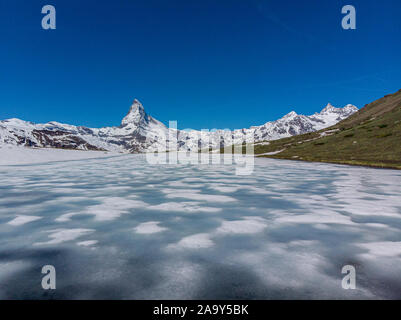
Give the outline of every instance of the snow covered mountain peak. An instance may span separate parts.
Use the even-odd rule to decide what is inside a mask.
[[[329,102],[325,108],[321,110],[320,114],[325,114],[329,113],[334,112],[337,110],[339,110],[330,103]]]
[[[134,98],[133,104],[132,104],[128,113],[123,119],[121,123],[121,126],[125,126],[131,124],[139,125],[140,124],[145,121],[146,123],[147,121],[147,115],[143,106],[139,100],[135,99]]]
[[[168,128],[161,122],[148,115],[140,102],[135,99],[119,127],[90,128],[59,123],[54,121],[44,124],[37,124],[17,119],[11,119],[0,121],[0,144],[19,145],[30,147],[45,147],[87,150],[103,150],[127,153],[174,150],[198,152],[200,148],[208,147],[214,149],[218,149],[228,145],[242,143],[246,141],[251,143],[274,140],[315,131],[332,126],[359,110],[353,105],[348,105],[343,108],[336,108],[329,104],[320,112],[310,116],[300,115],[293,111],[278,120],[268,122],[261,126],[257,126],[246,129],[234,130],[229,134],[225,131],[220,130],[207,132],[178,130],[174,128]],[[170,141],[172,137],[177,137],[176,146]]]
[[[359,110],[356,106],[351,104],[347,104],[343,109],[343,111],[348,112],[349,112],[353,113],[358,111]]]
[[[331,103],[327,103],[329,104],[320,112],[320,115],[335,114],[351,115],[353,113],[358,111],[358,108],[355,106],[351,104],[349,104],[342,108],[338,108],[334,107]]]
[[[291,112],[284,116],[282,119],[286,119],[293,118],[299,115],[294,111],[291,111]]]

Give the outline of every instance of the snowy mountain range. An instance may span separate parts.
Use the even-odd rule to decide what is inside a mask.
[[[44,147],[85,150],[98,150],[129,153],[137,153],[141,152],[174,150],[185,151],[196,151],[206,148],[216,149],[236,143],[269,141],[320,130],[331,126],[357,112],[358,108],[352,105],[348,105],[342,108],[336,108],[329,104],[319,113],[309,116],[299,115],[293,111],[276,121],[268,122],[263,125],[234,131],[220,130],[211,131],[181,130],[166,127],[164,124],[147,114],[141,103],[135,99],[128,113],[118,127],[90,128],[59,123],[54,121],[44,124],[38,124],[14,118],[0,121],[0,144],[20,145],[30,147]]]

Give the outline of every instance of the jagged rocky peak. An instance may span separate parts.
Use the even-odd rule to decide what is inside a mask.
[[[135,99],[134,98],[133,104],[132,104],[128,113],[123,119],[121,123],[121,126],[125,126],[129,124],[139,124],[144,121],[147,121],[147,115],[143,106],[139,100]]]
[[[322,114],[332,112],[338,109],[336,108],[330,103],[328,103],[326,107],[323,109],[322,110],[320,113]]]
[[[295,117],[299,115],[294,111],[291,111],[291,112],[284,116],[282,119],[294,118]]]
[[[354,112],[358,111],[359,110],[356,106],[351,104],[347,104],[343,109],[349,111],[347,110]]]
[[[347,114],[356,112],[358,109],[357,107],[351,104],[349,104],[342,108],[338,108],[334,107],[331,103],[327,103],[329,104],[320,112],[320,114],[337,113],[343,113]]]

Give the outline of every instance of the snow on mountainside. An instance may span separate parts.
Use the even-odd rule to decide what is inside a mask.
[[[197,151],[201,148],[219,148],[235,143],[272,140],[315,131],[331,126],[355,113],[359,110],[354,105],[348,105],[343,108],[336,108],[329,104],[319,113],[309,116],[299,115],[293,111],[281,119],[251,128],[231,131],[218,130],[209,132],[193,130],[189,131],[183,131],[172,128],[167,128],[164,124],[147,114],[141,103],[135,99],[128,113],[123,119],[120,126],[116,127],[94,128],[64,124],[56,122],[51,122],[44,124],[36,124],[18,119],[11,119],[0,121],[0,144],[20,145],[30,147],[46,147],[85,150],[98,150],[127,153],[134,153],[158,150],[163,151],[168,150]]]

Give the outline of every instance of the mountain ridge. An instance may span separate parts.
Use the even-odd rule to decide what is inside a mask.
[[[383,168],[401,169],[401,90],[391,94],[387,95],[366,105],[361,109],[347,118],[330,127],[314,132],[274,141],[268,145],[255,145],[255,155],[278,159],[297,160],[369,166]]]
[[[203,148],[218,149],[226,145],[243,142],[273,140],[305,133],[313,132],[332,125],[347,118],[358,110],[354,105],[348,105],[343,108],[335,108],[330,104],[320,112],[310,116],[300,115],[293,111],[278,120],[267,122],[263,125],[230,131],[224,130],[207,131],[191,130],[181,130],[174,128],[168,128],[161,122],[149,115],[139,100],[135,98],[128,112],[121,122],[120,126],[97,128],[91,128],[60,123],[56,121],[40,124],[13,118],[0,121],[0,143],[6,144],[21,145],[29,147],[48,147],[68,149],[111,151],[126,153],[137,153],[157,150],[161,151],[174,150],[195,152]],[[177,145],[171,144],[174,137],[177,137]]]

